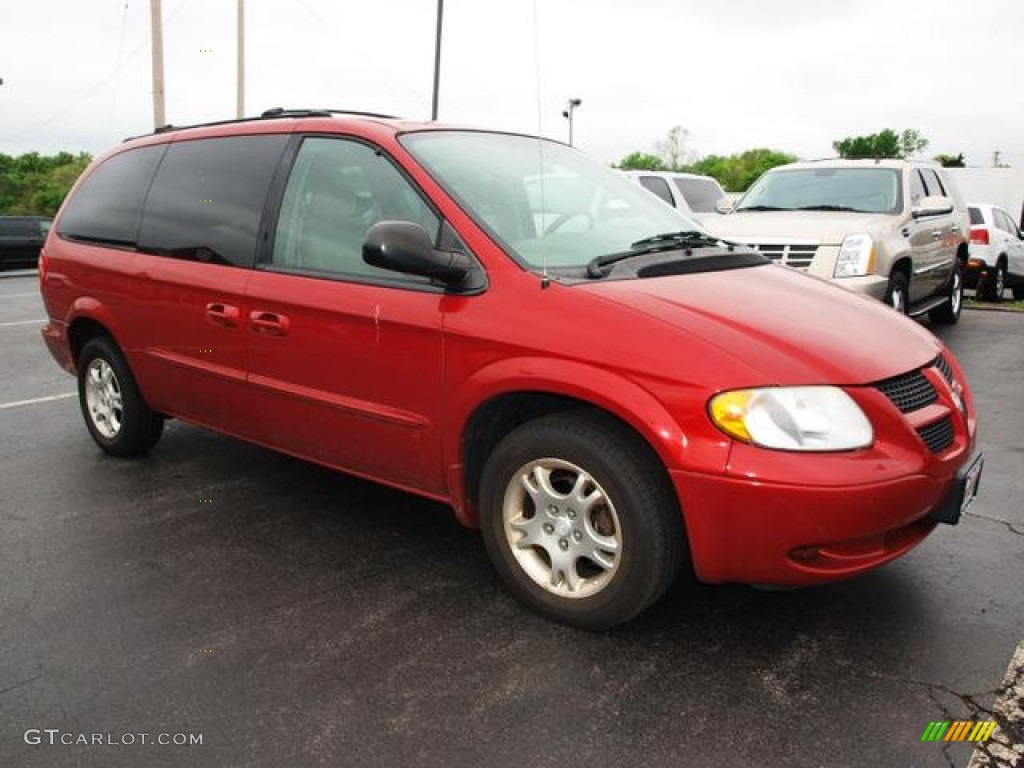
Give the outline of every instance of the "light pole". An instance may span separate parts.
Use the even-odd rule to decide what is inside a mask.
[[[569,130],[569,138],[568,142],[570,146],[573,146],[573,114],[575,109],[581,106],[581,98],[570,98],[567,103],[567,108],[562,113],[563,117],[568,120]]]

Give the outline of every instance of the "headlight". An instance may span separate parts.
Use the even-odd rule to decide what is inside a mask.
[[[717,427],[733,438],[765,448],[795,451],[843,451],[866,447],[873,442],[873,429],[860,407],[840,388],[828,386],[799,387],[734,390],[717,395],[709,402],[709,413]]]
[[[859,276],[867,275],[873,271],[875,258],[873,241],[869,234],[853,234],[845,237],[839,251],[834,272],[836,278]]]

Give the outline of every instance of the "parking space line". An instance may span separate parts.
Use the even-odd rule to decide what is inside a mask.
[[[37,291],[33,292],[21,293],[12,294],[0,295],[0,299],[14,298],[31,297],[40,297],[40,293]]]
[[[0,327],[8,327],[32,325],[38,324],[42,324],[47,322],[46,318],[41,319],[0,323]]]
[[[72,398],[77,396],[77,392],[72,392],[62,394],[5,403],[0,404],[0,410],[12,409],[19,407]]]
[[[994,711],[1001,719],[1000,726],[1010,725],[1012,730],[1024,727],[1024,640],[1018,645],[1007,669],[1002,686],[1002,694],[994,707]],[[997,727],[990,741],[978,745],[967,768],[999,768],[1022,765],[1021,761],[1024,756],[1024,743],[1013,741],[1013,733],[1001,733],[1004,728]]]

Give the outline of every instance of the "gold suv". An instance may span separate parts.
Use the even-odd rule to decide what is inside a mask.
[[[704,220],[705,226],[718,237],[751,245],[778,263],[836,282],[843,287],[878,299],[909,315],[928,313],[934,323],[957,323],[961,308],[964,265],[967,261],[969,229],[966,207],[952,179],[936,164],[894,159],[872,160],[831,160],[788,164],[765,173],[733,206],[723,200],[717,211],[724,214]]]

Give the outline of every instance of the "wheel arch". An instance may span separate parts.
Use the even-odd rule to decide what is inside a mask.
[[[72,359],[76,367],[82,349],[88,341],[99,336],[108,336],[119,348],[123,348],[119,340],[119,325],[110,311],[98,300],[88,297],[81,297],[74,302],[70,310],[67,336]]]
[[[478,499],[483,469],[490,454],[503,437],[518,426],[546,415],[577,410],[598,413],[629,429],[640,438],[662,473],[668,478],[668,467],[678,466],[682,447],[686,444],[685,434],[663,405],[636,383],[603,369],[575,362],[519,359],[502,361],[482,371],[465,383],[455,395],[450,423],[454,425],[446,440],[445,451],[449,490],[457,518],[467,526],[478,527]]]

